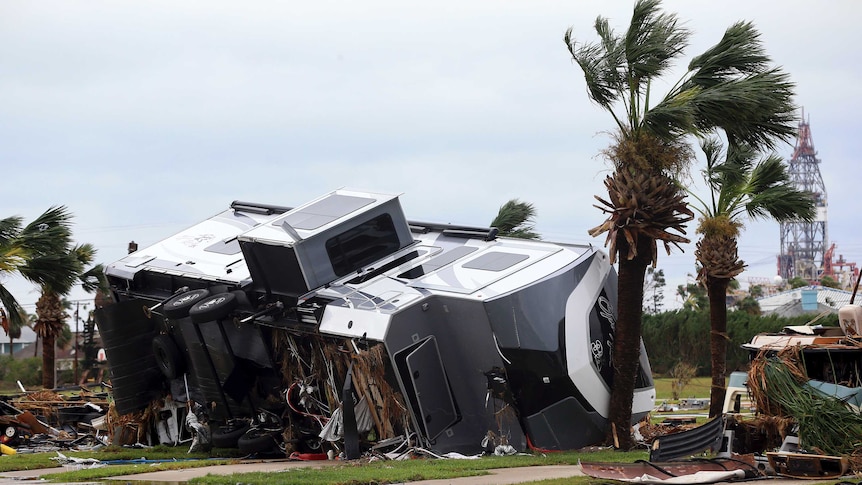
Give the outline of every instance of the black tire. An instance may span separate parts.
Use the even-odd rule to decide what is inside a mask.
[[[208,289],[195,289],[176,295],[163,304],[162,308],[162,312],[167,318],[176,319],[182,318],[188,315],[191,308],[211,294]]]
[[[184,370],[182,356],[179,349],[171,337],[167,335],[157,335],[152,342],[153,353],[158,367],[167,379],[174,379],[182,375]]]
[[[203,323],[213,321],[220,320],[228,316],[237,306],[237,300],[235,295],[231,293],[219,293],[221,294],[212,295],[196,303],[189,311],[189,315],[194,323]]]
[[[237,448],[239,438],[243,436],[250,428],[250,424],[246,421],[232,421],[216,428],[212,434],[212,442],[214,447],[219,448]]]
[[[252,428],[240,437],[237,444],[240,451],[246,454],[259,453],[266,453],[278,450],[278,436],[280,431]]]

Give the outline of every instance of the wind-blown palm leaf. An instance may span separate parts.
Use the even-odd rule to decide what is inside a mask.
[[[71,238],[71,214],[65,206],[55,206],[50,208],[36,219],[24,227],[17,238],[19,244],[31,254],[36,255],[57,253],[59,248],[65,248],[63,244]]]
[[[701,131],[707,131],[712,128],[719,128],[724,131],[730,144],[745,144],[757,149],[774,149],[779,141],[786,141],[792,138],[796,132],[795,124],[797,107],[792,101],[794,84],[790,82],[787,74],[776,69],[770,71],[720,83],[710,88],[696,91],[692,101],[696,109],[697,125]]]
[[[21,232],[22,218],[20,217],[14,216],[9,218],[0,219],[0,248],[7,248],[13,240]]]
[[[688,67],[689,71],[694,73],[690,80],[693,84],[706,88],[711,87],[734,78],[741,74],[754,74],[768,69],[771,61],[766,54],[760,39],[760,34],[752,23],[739,21],[728,28],[720,41],[702,54],[693,58]]]
[[[688,45],[690,32],[680,26],[676,15],[661,12],[659,8],[660,0],[648,0],[636,3],[630,25],[625,36],[625,55],[629,71],[630,91],[639,92],[643,89],[642,83],[661,76],[672,67],[672,60],[678,57]],[[643,111],[648,110],[649,106],[642,106]]]
[[[535,215],[535,209],[533,204],[523,202],[517,199],[513,199],[508,201],[499,208],[498,214],[491,223],[491,227],[495,227],[499,230],[499,235],[509,237],[525,239],[538,239],[539,235],[533,229],[532,221]]]

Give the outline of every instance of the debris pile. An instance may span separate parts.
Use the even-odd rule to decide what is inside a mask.
[[[799,446],[823,455],[847,455],[862,448],[862,414],[849,403],[824,390],[810,379],[806,371],[801,347],[789,347],[771,356],[763,354],[752,362],[748,384],[758,409],[765,415],[792,418],[796,424],[796,432],[799,439]],[[842,385],[833,383],[830,387],[835,390]]]
[[[96,393],[83,387],[80,392],[69,394],[61,394],[50,390],[26,392],[19,395],[6,397],[0,404],[0,448],[4,454],[19,452],[48,451],[71,448],[90,449],[102,446],[110,441],[104,424],[110,403],[108,393]]]

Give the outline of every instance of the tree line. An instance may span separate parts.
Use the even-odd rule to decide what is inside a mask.
[[[653,314],[645,314],[643,319],[642,334],[644,343],[653,373],[657,375],[668,375],[673,367],[681,361],[695,367],[698,376],[709,376],[711,372],[711,364],[710,339],[704,337],[710,334],[710,314],[708,309],[696,310],[690,308]],[[801,315],[797,317],[782,317],[775,315],[763,316],[742,311],[730,311],[727,316],[727,344],[726,365],[728,373],[739,370],[744,371],[748,369],[750,353],[741,347],[759,333],[771,333],[780,332],[786,326],[804,325],[810,321],[811,315]],[[824,326],[838,326],[838,314],[830,314],[817,321]]]

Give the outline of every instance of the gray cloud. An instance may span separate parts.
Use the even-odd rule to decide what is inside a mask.
[[[3,165],[4,214],[33,218],[53,204],[66,204],[76,215],[76,238],[95,244],[105,263],[122,257],[128,240],[150,244],[217,212],[236,199],[295,205],[342,186],[401,193],[408,218],[477,225],[489,223],[501,203],[515,197],[535,203],[538,213],[537,227],[547,239],[604,244],[585,233],[603,217],[592,205],[608,168],[599,155],[614,124],[610,116],[588,101],[580,70],[572,64],[561,39],[566,27],[573,26],[578,39],[595,40],[592,23],[601,14],[621,31],[630,17],[632,2],[392,2],[142,2],[13,0],[5,3],[0,26],[0,154]],[[815,145],[819,151],[830,201],[830,235],[846,258],[862,262],[862,246],[854,223],[856,158],[862,150],[858,135],[860,104],[852,89],[860,81],[858,20],[861,7],[854,0],[836,1],[814,8],[807,2],[696,2],[677,0],[665,2],[695,32],[686,60],[718,40],[726,27],[738,19],[754,20],[770,53],[798,85],[798,102],[810,116]],[[779,246],[777,223],[749,223],[740,250],[750,269],[742,276],[772,276]],[[659,259],[669,278],[668,294],[694,270],[693,246],[683,253]],[[792,145],[780,153],[789,157]]]

